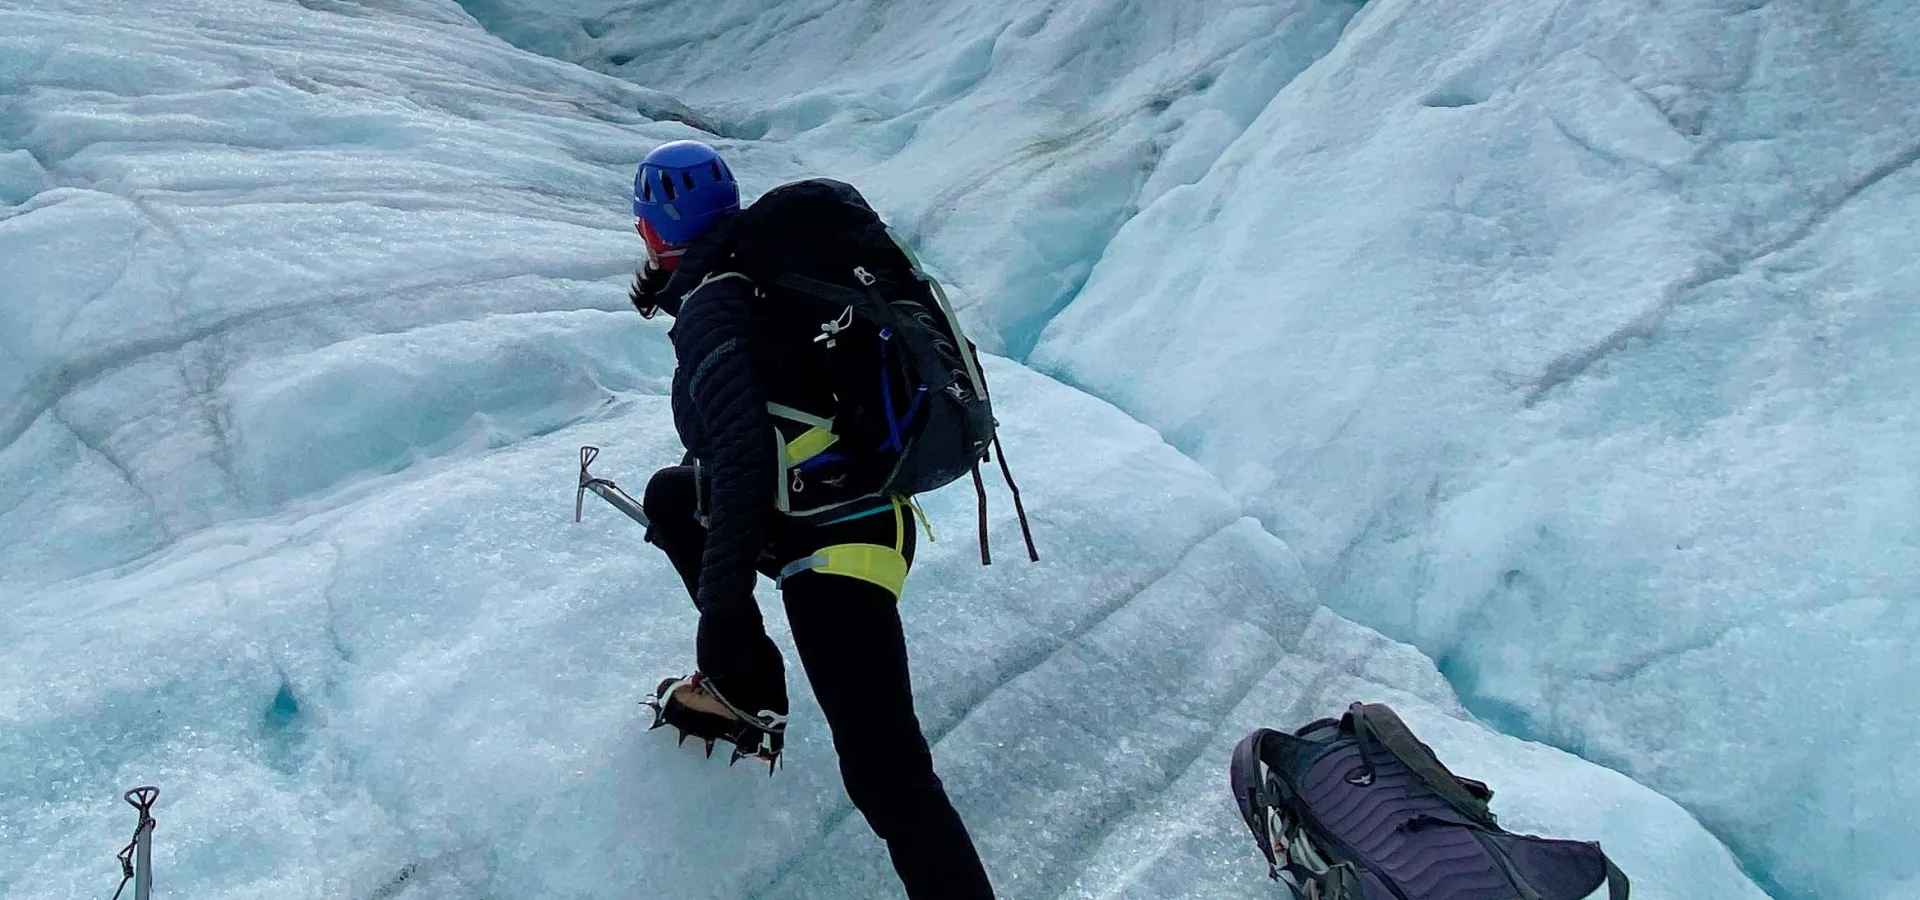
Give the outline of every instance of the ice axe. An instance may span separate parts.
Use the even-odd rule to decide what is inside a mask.
[[[580,451],[579,481],[576,495],[575,522],[581,522],[585,492],[591,491],[624,514],[643,526],[649,525],[643,505],[620,488],[613,481],[597,477],[590,473],[589,467],[601,450],[593,446],[583,446]]]

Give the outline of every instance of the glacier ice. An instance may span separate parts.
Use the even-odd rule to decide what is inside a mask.
[[[1268,527],[1294,545],[1330,607],[1412,643],[1439,660],[1475,710],[1634,775],[1688,805],[1785,893],[1812,897],[1906,897],[1917,885],[1905,846],[1915,839],[1920,706],[1904,687],[1920,622],[1910,611],[1920,564],[1914,374],[1913,245],[1920,34],[1901,4],[1854,4],[1838,19],[1775,3],[1729,16],[1729,4],[1608,2],[1576,6],[1451,4],[1444,28],[1431,7],[1371,3],[1333,53],[1289,87],[1198,184],[1147,209],[1120,231],[1077,300],[1050,323],[1031,360],[1137,415],[1213,471]],[[1182,235],[1211,252],[1167,259],[1170,235]]]
[[[1502,670],[1393,622],[1394,596],[1361,602],[1358,578],[1403,579],[1389,555],[1361,546],[1352,577],[1329,577],[1322,528],[1274,515],[1236,441],[1312,455],[1311,441],[1240,412],[1179,411],[1096,364],[1126,333],[1185,341],[1177,297],[1155,274],[1234,219],[1193,202],[1258,173],[1246,146],[1295,95],[1367,80],[1336,66],[1354,43],[1388,46],[1396,3],[1236,3],[1214,11],[1108,3],[923,5],[721,3],[649,38],[620,4],[342,0],[124,3],[42,0],[0,15],[0,545],[0,896],[82,895],[111,881],[130,820],[116,793],[138,782],[163,786],[156,858],[165,892],[194,896],[871,896],[895,891],[883,853],[847,805],[803,684],[787,766],[775,780],[726,771],[644,729],[643,690],[689,657],[693,614],[665,563],[611,510],[570,522],[574,450],[599,444],[603,473],[633,483],[677,454],[663,395],[671,363],[664,327],[627,312],[622,289],[636,252],[623,199],[633,163],[649,144],[710,128],[753,190],[826,168],[855,180],[915,235],[1001,351],[1034,358],[1070,384],[991,358],[1010,450],[1044,558],[977,566],[967,488],[925,498],[937,531],[910,581],[907,620],[922,708],[942,769],[1005,897],[1271,896],[1224,788],[1225,749],[1249,727],[1295,724],[1359,698],[1395,702],[1457,770],[1496,785],[1496,810],[1514,827],[1602,841],[1647,897],[1763,896],[1691,812],[1620,774],[1476,724],[1419,644],[1482,704],[1530,677],[1521,643],[1467,618],[1452,635],[1501,649]],[[1487,480],[1473,503],[1439,511],[1464,545],[1518,526],[1535,485]],[[1598,745],[1575,748],[1721,815],[1683,790],[1704,764],[1686,752],[1625,756]],[[1727,660],[1696,654],[1685,673],[1613,688],[1647,707],[1719,685]],[[1510,723],[1569,744],[1620,713],[1598,702],[1548,720],[1519,696]],[[1876,201],[1864,191],[1805,235],[1875,277],[1873,246],[1827,238]],[[1546,450],[1631,462],[1597,410]],[[811,27],[774,70],[729,69],[726,52]],[[1834,641],[1804,649],[1852,654],[1863,609],[1808,608]],[[1297,419],[1354,415],[1360,434],[1388,433],[1359,390]],[[1495,429],[1566,428],[1555,393]],[[1464,77],[1422,109],[1471,112],[1487,82]],[[1182,386],[1237,356],[1217,349],[1160,367]],[[1279,357],[1323,345],[1245,333],[1246,353]],[[1327,528],[1372,508],[1329,487]],[[1772,627],[1729,631],[1724,646],[1766,650]],[[1003,494],[991,520],[1002,545],[1017,535]],[[1352,343],[1389,333],[1354,308]],[[1599,255],[1631,229],[1575,235]],[[511,48],[479,24],[589,68]],[[1888,666],[1905,651],[1896,624],[1879,651]],[[1560,473],[1568,462],[1543,454],[1524,471]],[[1347,448],[1333,429],[1317,445],[1333,461]],[[1756,664],[1743,682],[1765,692],[1773,670]],[[1341,619],[1322,598],[1406,642]],[[1855,388],[1898,412],[1898,391]],[[1726,834],[1766,821],[1708,818]],[[1360,227],[1320,235],[1331,254]]]
[[[658,85],[777,131],[795,151],[876,180],[906,209],[925,209],[927,254],[1008,352],[1128,410],[1208,467],[1263,524],[1288,541],[1332,607],[1426,650],[1485,717],[1630,772],[1685,802],[1787,895],[1880,897],[1917,889],[1909,857],[1919,709],[1904,686],[1917,624],[1909,610],[1920,565],[1912,382],[1914,217],[1920,98],[1920,33],[1901,3],[1850,3],[1845,10],[1740,2],[1222,4],[1190,17],[1168,7],[1066,2],[1030,9],[830,4],[737,3],[715,27],[688,12],[642,22],[589,2],[602,33],[558,43],[564,20],[482,21],[524,45]],[[990,37],[988,70],[935,110],[898,103]],[[992,120],[1005,136],[972,156],[939,130]],[[1271,78],[1208,57],[1250,34]],[[920,201],[933,160],[959,162],[954,189]],[[784,34],[833,52],[754,55],[747,48]],[[1021,258],[1028,228],[1038,249],[1102,246],[1096,266],[1069,254]],[[1196,76],[1160,114],[1141,85]],[[869,162],[847,149],[894,133],[910,138]],[[1008,110],[994,76],[1027,80],[1029,102]],[[1085,59],[1125,60],[1105,79],[1075,79]],[[1104,177],[1103,151],[1134,153],[1128,177]],[[1268,27],[1213,30],[1237,15]],[[1042,171],[1029,168],[1026,147],[1046,147]],[[1838,775],[1892,769],[1891,780]],[[782,120],[787,109],[834,112]]]
[[[808,165],[855,179],[925,251],[922,260],[956,286],[956,300],[981,332],[984,348],[1024,355],[1049,317],[1080,290],[1108,239],[1145,204],[1201,175],[1286,83],[1332,48],[1360,4],[1349,0],[1299,0],[1197,4],[1082,1],[1025,4],[812,0],[797,2],[673,0],[638,9],[598,0],[557,4],[470,0],[465,5],[481,22],[522,46],[658,87],[699,106],[723,136],[771,140]]]

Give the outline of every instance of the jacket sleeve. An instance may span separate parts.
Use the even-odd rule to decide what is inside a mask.
[[[778,476],[774,442],[777,437],[751,357],[751,313],[746,296],[731,284],[709,286],[698,299],[699,326],[686,364],[693,366],[687,390],[706,439],[702,463],[710,475],[707,534],[696,604],[704,614],[758,617],[753,595],[757,560],[766,543]]]

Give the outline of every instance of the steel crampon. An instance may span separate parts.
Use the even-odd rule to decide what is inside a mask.
[[[712,758],[717,743],[724,740],[732,745],[729,761],[730,766],[744,759],[753,758],[768,764],[770,777],[777,768],[782,751],[785,718],[770,712],[757,716],[741,712],[704,684],[701,675],[697,673],[685,678],[666,678],[657,686],[654,697],[641,702],[655,712],[649,731],[673,724],[678,733],[677,745],[683,745],[690,736],[704,743],[707,758]],[[680,698],[683,688],[710,699],[718,709],[697,709]]]

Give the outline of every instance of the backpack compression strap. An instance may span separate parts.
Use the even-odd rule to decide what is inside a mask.
[[[1630,890],[1630,884],[1626,875],[1613,863],[1611,859],[1602,854],[1602,858],[1605,868],[1609,894],[1609,900],[1629,900]]]

